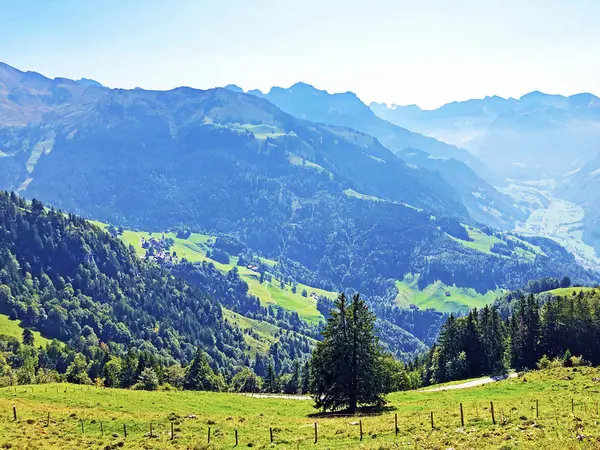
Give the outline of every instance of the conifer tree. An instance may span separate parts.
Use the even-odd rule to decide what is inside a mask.
[[[273,366],[270,362],[267,368],[267,373],[265,379],[265,390],[270,393],[274,393],[277,392],[277,385],[275,371]]]
[[[348,306],[345,294],[340,294],[335,303],[335,309],[332,310],[323,334],[324,340],[318,343],[313,353],[311,365],[312,392],[316,408],[333,411],[346,408],[353,413],[359,405],[372,405],[379,406],[384,404],[383,369],[383,354],[374,331],[375,317],[358,294],[353,297],[352,303]]]
[[[22,341],[24,345],[30,345],[30,346],[34,345],[34,336],[32,331],[28,329],[24,329],[22,335]]]
[[[301,394],[305,394],[309,393],[310,389],[311,379],[311,375],[310,362],[306,361],[302,368],[301,383]]]
[[[184,388],[189,390],[212,391],[216,391],[220,390],[220,385],[218,377],[208,363],[207,359],[203,351],[198,348],[193,360],[187,368],[186,372],[186,376],[184,384]]]

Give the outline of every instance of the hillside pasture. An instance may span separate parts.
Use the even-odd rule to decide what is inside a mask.
[[[0,314],[0,334],[16,337],[21,342],[24,329],[21,324],[21,320],[12,320],[6,315]],[[50,340],[44,337],[37,331],[32,330],[34,337],[34,346],[44,346],[50,343]]]
[[[402,281],[396,280],[396,286],[399,291],[395,300],[396,305],[403,308],[409,308],[411,304],[423,309],[433,308],[437,311],[444,312],[467,312],[474,307],[481,308],[491,303],[502,294],[502,290],[489,291],[483,295],[471,288],[463,288],[455,286],[447,286],[440,281],[435,282],[427,286],[421,290],[418,285],[419,276],[407,275]]]
[[[597,369],[584,367],[527,373],[520,377],[470,389],[435,392],[412,391],[389,394],[387,408],[375,414],[322,416],[315,413],[312,402],[286,398],[258,398],[230,393],[184,392],[151,392],[111,389],[61,384],[9,387],[0,390],[0,448],[70,449],[140,448],[147,449],[234,449],[236,429],[238,434],[238,447],[253,448],[393,449],[400,448],[445,449],[520,449],[555,448],[565,449],[596,448],[600,434],[600,417],[596,404],[600,398]],[[17,413],[17,420],[13,420],[13,405]],[[464,425],[460,423],[462,405]],[[317,426],[317,441],[315,445],[315,422]],[[394,432],[397,414],[398,433]],[[128,433],[124,437],[124,424]]]

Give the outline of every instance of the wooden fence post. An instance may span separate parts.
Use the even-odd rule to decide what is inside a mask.
[[[81,424],[82,434],[84,434],[84,422],[82,418],[81,420]]]
[[[50,412],[48,412],[47,415],[47,427],[49,427],[50,421]]]
[[[104,432],[103,434],[103,423],[104,422],[100,421],[100,426],[101,434],[103,437]]]
[[[16,406],[13,406],[13,411],[14,421],[17,421],[17,411]]]
[[[536,418],[540,417],[539,416],[539,401],[540,400],[536,399]]]
[[[362,420],[359,420],[360,436],[360,440],[361,442],[363,438],[362,421]]]
[[[123,424],[124,437],[126,438],[127,436],[126,424]]]
[[[572,413],[574,413],[574,400],[572,397],[572,403],[571,401],[572,405]]]
[[[149,437],[152,438],[153,436],[153,430],[152,423],[150,423],[149,426],[150,432]]]
[[[208,427],[208,438],[207,440],[210,445],[211,435],[211,429],[212,428]]]
[[[172,420],[171,423],[171,440],[174,440],[174,424]]]
[[[492,421],[494,425],[496,424],[494,412],[494,408],[493,403],[494,402],[490,401],[490,405],[492,418]]]
[[[315,437],[314,442],[316,445],[318,440],[318,439],[317,422],[315,422],[314,425],[314,436],[315,434],[314,439]]]
[[[235,445],[237,448],[238,444],[238,431],[236,428],[235,433]]]
[[[395,413],[395,433],[397,437],[398,434],[398,420],[397,413]]]
[[[430,412],[431,424],[431,428],[434,429],[434,416],[432,411]]]
[[[464,404],[460,403],[460,413],[461,423],[461,427],[465,428],[464,427],[464,420],[463,409],[463,405]]]
[[[273,443],[273,430],[271,426],[270,431],[270,443]]]

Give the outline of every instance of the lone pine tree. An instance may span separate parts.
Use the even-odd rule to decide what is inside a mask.
[[[315,403],[315,408],[332,411],[344,409],[354,412],[358,406],[381,406],[385,403],[382,370],[383,352],[374,331],[375,317],[357,293],[349,306],[345,294],[340,294],[331,313],[323,333],[324,340],[316,345],[311,362],[312,382],[311,390]]]

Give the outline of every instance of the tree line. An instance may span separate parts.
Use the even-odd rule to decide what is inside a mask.
[[[438,340],[428,353],[414,360],[409,366],[413,370],[419,371],[423,384],[431,384],[492,374],[504,373],[510,368],[521,370],[547,366],[548,361],[557,360],[571,365],[575,359],[579,363],[600,364],[600,355],[597,350],[600,340],[600,292],[596,290],[587,291],[574,289],[572,295],[563,296],[526,294],[520,293],[515,297],[504,297],[508,305],[495,304],[479,310],[475,309],[463,317],[449,316],[441,329]],[[510,315],[503,318],[501,310],[510,311]]]

